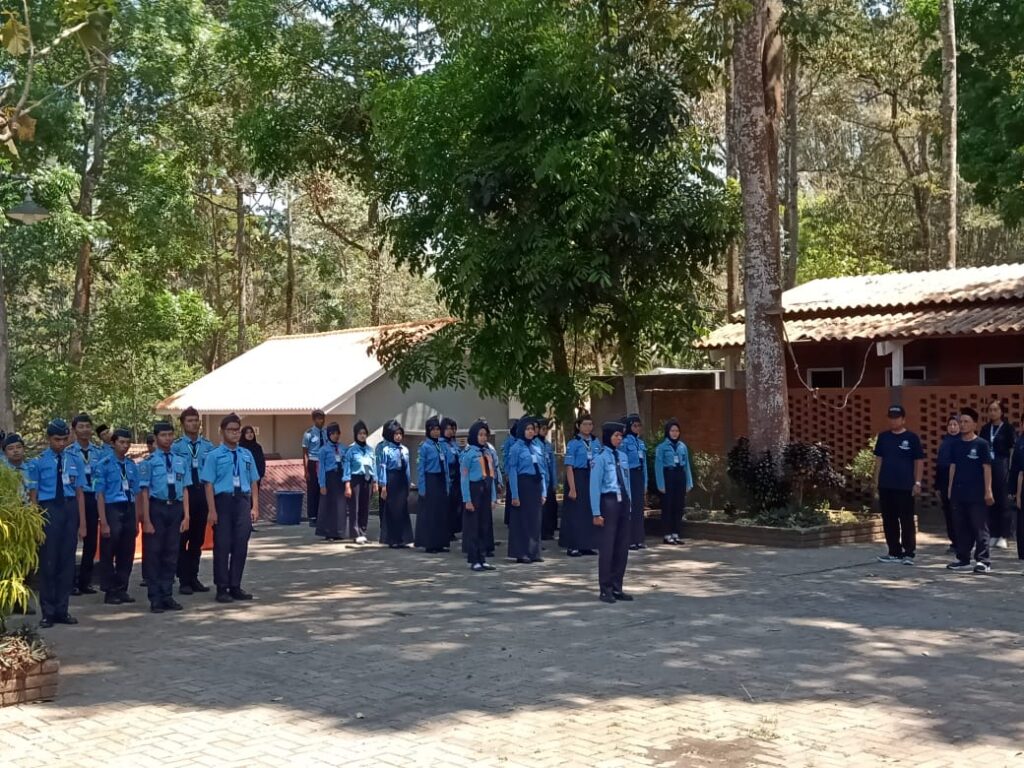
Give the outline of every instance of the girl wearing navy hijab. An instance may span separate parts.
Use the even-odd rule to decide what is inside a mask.
[[[575,436],[567,443],[565,460],[566,478],[566,495],[562,505],[562,522],[560,528],[559,546],[565,548],[570,557],[595,554],[599,545],[600,529],[593,525],[590,497],[590,484],[591,472],[596,454],[601,450],[601,444],[593,435],[593,421],[589,413],[582,413],[575,422]]]
[[[629,548],[635,550],[646,548],[644,521],[644,509],[645,493],[648,483],[647,452],[646,446],[641,437],[643,429],[641,418],[636,414],[631,414],[625,417],[625,434],[621,444],[621,450],[628,458],[631,510],[629,525]]]
[[[431,554],[446,552],[450,541],[448,514],[449,498],[447,460],[447,450],[440,442],[441,428],[438,416],[431,416],[425,423],[426,438],[420,446],[418,454],[418,493],[415,535],[415,544]]]
[[[557,487],[557,464],[553,444],[547,439],[550,423],[549,419],[544,418],[538,420],[538,433],[535,441],[541,445],[545,459],[545,474],[548,491],[542,511],[542,540],[552,540],[558,523],[558,503],[555,495]]]
[[[346,502],[342,477],[345,461],[346,449],[340,439],[340,426],[336,421],[326,426],[327,439],[318,452],[319,459],[317,469],[320,488],[321,500],[316,529],[316,534],[328,541],[340,541],[343,537]]]
[[[464,506],[462,528],[462,549],[472,570],[478,572],[495,570],[493,566],[486,562],[489,530],[487,523],[492,517],[497,488],[498,468],[488,442],[490,431],[486,421],[477,421],[471,425],[467,440],[467,447],[460,455],[460,491]]]
[[[661,496],[662,521],[665,528],[664,543],[669,544],[683,544],[680,535],[681,520],[685,511],[686,495],[693,487],[693,480],[687,446],[680,439],[681,430],[677,419],[672,418],[665,422],[664,431],[665,439],[657,446],[655,457],[655,473],[657,486]]]
[[[446,451],[447,470],[449,477],[448,485],[449,489],[448,521],[449,527],[449,541],[454,541],[462,530],[463,505],[460,491],[460,467],[459,456],[460,450],[456,438],[458,426],[455,420],[449,417],[444,417],[441,421],[441,436],[440,443]]]
[[[541,514],[547,491],[545,472],[545,459],[542,446],[534,440],[537,433],[537,418],[527,416],[520,419],[515,428],[515,441],[511,446],[506,460],[508,481],[511,499],[508,556],[520,564],[541,562]]]
[[[358,544],[365,544],[368,525],[370,495],[377,490],[376,473],[376,453],[367,444],[368,430],[364,422],[360,420],[355,423],[353,430],[354,441],[347,451],[345,459],[345,467],[342,478],[345,483],[345,493],[348,503],[348,534]]]
[[[383,432],[384,442],[380,452],[381,459],[378,466],[378,479],[381,489],[381,530],[380,541],[393,549],[413,547],[413,534],[408,504],[408,498],[411,479],[408,448],[403,445],[404,430],[398,421],[392,420],[384,425]]]
[[[624,424],[609,421],[602,426],[602,448],[596,457],[590,480],[590,491],[593,520],[593,524],[602,530],[599,557],[599,597],[602,602],[631,601],[632,597],[623,591],[623,582],[629,550],[630,492],[628,457],[622,448]]]
[[[518,419],[509,420],[508,427],[508,434],[501,447],[502,468],[506,478],[509,476],[508,461],[511,450],[516,441],[516,427],[518,423]],[[504,517],[504,525],[510,526],[511,496],[511,487],[506,484],[505,494]]]

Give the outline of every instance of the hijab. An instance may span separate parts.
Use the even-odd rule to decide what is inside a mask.
[[[240,446],[248,450],[252,451],[254,447],[258,445],[258,441],[257,441],[254,428],[251,426],[245,426],[242,431],[242,436],[239,442]],[[252,431],[253,437],[250,439],[245,436],[248,431]]]
[[[638,414],[633,413],[626,416],[623,421],[623,438],[627,437],[631,435],[638,438],[632,430],[632,425],[635,423],[642,423],[642,420]]]
[[[514,429],[514,433],[517,438],[526,442],[525,431],[528,426],[533,425],[536,431],[538,424],[538,418],[531,416],[524,416],[518,420]]]
[[[445,417],[440,420],[441,437],[445,437],[445,432],[449,426],[457,431],[458,426],[455,420],[449,417]]]
[[[385,423],[382,432],[384,439],[389,442],[394,443],[394,435],[398,432],[402,432],[404,436],[404,429],[398,420],[392,419]]]
[[[623,423],[611,421],[613,422],[605,422],[602,426],[602,444],[618,452],[612,445],[611,440],[612,437],[615,432],[619,432],[625,434],[626,428]]]
[[[667,420],[664,425],[664,436],[671,442],[674,448],[678,444],[679,438],[674,439],[670,437],[670,430],[672,426],[680,427],[679,420],[673,417]]]
[[[439,437],[436,438],[431,436],[432,430],[436,428],[440,430],[441,428],[441,421],[439,417],[435,415],[426,420],[425,427],[426,438],[435,442],[439,441]]]
[[[368,432],[366,425],[362,420],[358,420],[353,427],[353,437],[355,442],[362,446],[366,446],[366,440],[365,436],[361,441],[358,434],[362,431]]]
[[[470,427],[467,441],[469,445],[478,447],[482,450],[486,448],[486,438],[484,442],[479,442],[478,437],[479,431],[486,428],[488,436],[490,435],[490,429],[488,423],[483,420],[476,420]]]
[[[338,422],[332,422],[327,425],[325,429],[328,440],[330,441],[331,436],[335,434],[339,435],[340,440],[340,426]]]

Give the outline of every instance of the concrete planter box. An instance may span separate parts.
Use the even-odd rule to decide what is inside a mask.
[[[32,665],[17,672],[0,675],[0,707],[27,703],[37,701],[47,701],[55,698],[58,684],[59,659],[53,658]]]
[[[789,529],[720,522],[683,520],[682,525],[682,536],[686,538],[732,543],[760,545],[783,548],[812,548],[878,541],[884,537],[881,518],[871,520],[801,529]]]

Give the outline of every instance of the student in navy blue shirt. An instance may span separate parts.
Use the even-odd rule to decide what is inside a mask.
[[[953,448],[959,440],[960,427],[958,414],[953,414],[946,422],[946,432],[943,436],[937,452],[934,470],[935,491],[942,507],[945,521],[947,536],[950,542],[950,546],[947,551],[950,554],[955,554],[955,526],[951,502],[948,495],[949,468],[952,460],[952,454]]]
[[[978,412],[971,408],[962,408],[960,414],[960,441],[954,446],[950,471],[948,493],[952,501],[956,526],[957,561],[946,565],[948,569],[959,572],[989,573],[991,569],[987,506],[993,504],[992,481],[992,450],[988,443],[977,436]],[[976,564],[972,566],[971,560],[972,547]]]
[[[599,550],[599,598],[602,602],[633,601],[632,597],[622,590],[629,549],[629,524],[631,512],[628,457],[622,448],[624,425],[616,422],[607,422],[602,427],[602,449],[596,456],[590,480],[590,492],[593,524],[602,529],[602,537]]]
[[[1008,499],[1012,487],[1009,483],[1011,455],[1016,438],[1016,430],[1006,417],[1003,403],[998,399],[992,399],[987,408],[989,422],[979,430],[979,436],[991,446],[993,455],[992,476],[992,486],[994,502],[989,508],[989,529],[993,547],[1003,549],[1008,548],[1008,538],[1012,536],[1013,517]]]
[[[874,450],[874,483],[882,517],[888,553],[877,558],[880,562],[913,565],[916,551],[915,500],[921,490],[925,456],[920,439],[916,434],[906,429],[905,409],[899,405],[893,405],[888,409],[889,430],[881,433],[877,437]]]
[[[138,531],[135,507],[135,500],[141,488],[138,467],[127,455],[131,442],[131,433],[126,429],[118,429],[113,432],[112,450],[100,465],[100,475],[96,489],[100,534],[101,587],[105,594],[104,603],[116,605],[136,602],[128,593],[129,581],[133,565]]]
[[[646,549],[644,510],[646,491],[648,484],[647,449],[643,437],[643,424],[638,414],[629,414],[624,418],[625,432],[621,449],[628,458],[629,470],[631,514],[629,524],[629,544],[631,550]]]

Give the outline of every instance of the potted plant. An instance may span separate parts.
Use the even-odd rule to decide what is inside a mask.
[[[10,617],[17,611],[26,612],[36,597],[27,584],[28,576],[39,566],[38,549],[44,538],[42,511],[37,507],[26,504],[21,495],[21,479],[17,473],[0,465],[0,706],[54,698],[56,691],[59,664],[48,645],[41,640],[32,627],[24,626],[14,629],[10,628]]]

